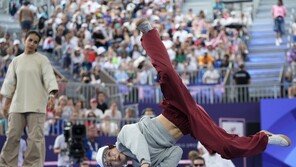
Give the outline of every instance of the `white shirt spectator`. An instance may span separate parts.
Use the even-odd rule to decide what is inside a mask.
[[[219,72],[215,69],[214,69],[212,65],[209,65],[208,68],[204,74],[202,78],[203,83],[208,84],[217,84],[219,81],[220,76]]]
[[[88,109],[90,110],[87,110],[85,114],[86,116],[91,112],[93,112],[96,116],[98,118],[102,119],[104,115],[102,111],[103,110],[97,109],[92,110],[94,109],[92,109]]]
[[[57,166],[68,166],[70,162],[69,156],[67,154],[67,150],[66,152],[67,146],[67,142],[66,144],[64,134],[62,134],[58,136],[57,137],[55,140],[54,145],[54,149],[61,149],[61,151],[58,155],[58,161]]]
[[[178,36],[181,43],[185,42],[186,39],[188,35],[188,32],[185,30],[179,30],[175,32],[173,36],[173,39],[175,42]]]
[[[295,21],[292,25],[292,32],[295,37],[296,35],[296,23]],[[294,40],[294,42],[295,42],[295,41]]]

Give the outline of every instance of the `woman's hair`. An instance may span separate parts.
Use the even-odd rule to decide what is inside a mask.
[[[40,42],[41,38],[41,36],[38,32],[34,30],[31,30],[27,32],[25,36],[25,40],[32,34],[38,36],[39,40],[37,41]]]
[[[278,0],[278,6],[283,6],[283,1],[282,0]]]

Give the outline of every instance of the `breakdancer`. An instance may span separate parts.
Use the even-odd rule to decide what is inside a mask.
[[[280,134],[273,134],[267,131],[261,131],[252,136],[244,137],[240,137],[236,135],[229,134],[224,130],[216,125],[202,107],[196,103],[174,69],[171,63],[167,52],[156,29],[154,30],[147,19],[141,19],[136,22],[137,28],[143,33],[142,40],[142,46],[146,51],[158,73],[160,80],[160,84],[164,99],[161,104],[163,111],[160,115],[154,118],[143,117],[138,123],[123,126],[119,134],[115,145],[104,146],[99,149],[96,158],[98,164],[102,167],[118,167],[124,165],[129,160],[133,161],[133,166],[150,167],[148,166],[159,167],[172,167],[177,166],[182,156],[182,149],[174,144],[184,135],[190,134],[194,138],[202,143],[210,153],[218,152],[224,158],[228,159],[242,157],[252,156],[263,152],[268,144],[272,144],[282,146],[289,146],[291,142],[287,136]]]

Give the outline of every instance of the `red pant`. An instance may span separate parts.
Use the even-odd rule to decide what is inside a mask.
[[[184,135],[191,134],[194,138],[198,140],[212,153],[217,152],[224,158],[233,158],[251,156],[258,154],[265,150],[268,140],[266,133],[260,132],[248,137],[240,137],[236,135],[229,134],[224,130],[215,124],[213,120],[209,116],[202,107],[197,104],[189,92],[172,66],[167,52],[159,36],[158,32],[154,29],[143,35],[142,40],[142,45],[151,59],[152,64],[156,69],[160,78],[160,86],[165,99],[161,105],[164,110],[163,115],[178,127]]]

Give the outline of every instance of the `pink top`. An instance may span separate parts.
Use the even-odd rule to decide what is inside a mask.
[[[286,8],[283,6],[274,5],[272,8],[273,19],[274,18],[276,18],[280,16],[283,17],[285,17],[287,13]]]

